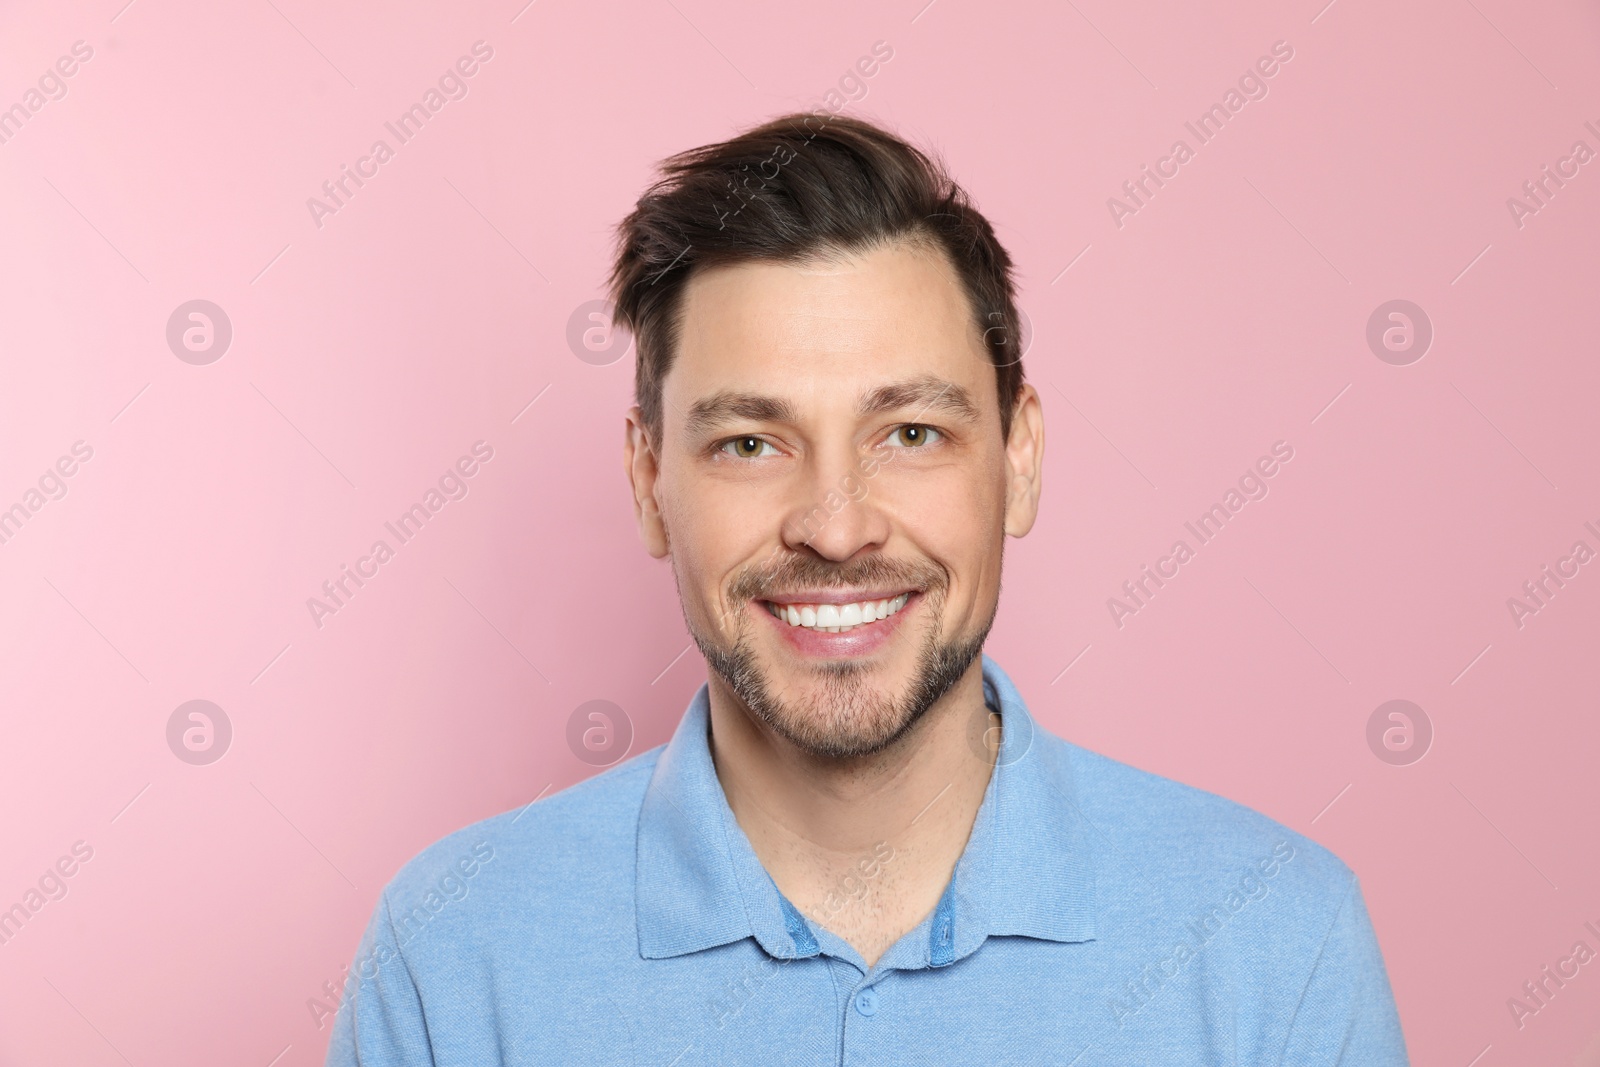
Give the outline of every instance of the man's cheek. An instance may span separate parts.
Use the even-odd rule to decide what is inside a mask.
[[[725,535],[719,533],[714,509],[709,504],[704,508],[663,511],[664,526],[669,532],[669,543],[677,546],[669,553],[684,609],[701,628],[720,638],[736,634],[740,608],[727,600],[725,593],[732,568],[721,562],[731,558],[731,549],[723,543]]]

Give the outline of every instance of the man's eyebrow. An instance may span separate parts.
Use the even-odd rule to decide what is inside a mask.
[[[967,390],[961,386],[932,375],[927,375],[881,386],[864,395],[858,405],[858,414],[865,415],[908,408],[919,409],[914,417],[920,417],[932,409],[972,422],[979,421],[978,409]]]
[[[979,418],[978,408],[964,387],[931,374],[880,386],[865,394],[857,405],[858,415],[867,415],[913,408],[918,419],[933,409],[975,423]],[[694,402],[686,415],[686,433],[696,437],[731,421],[795,423],[800,420],[795,407],[786,399],[761,394],[721,391]]]
[[[738,420],[761,422],[793,422],[797,420],[794,407],[785,399],[757,394],[722,391],[696,401],[689,410],[686,421],[686,432],[691,435],[699,435],[727,422]]]

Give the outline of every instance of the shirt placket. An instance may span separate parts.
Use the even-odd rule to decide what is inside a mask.
[[[906,972],[944,966],[954,961],[954,881],[953,877],[931,916],[888,951],[879,964],[865,973],[853,962],[829,957],[842,994],[839,1036],[840,1067],[859,1067],[896,1062],[886,1045],[900,1029],[895,1013],[904,1007],[896,1004],[896,992],[906,987],[900,976]]]

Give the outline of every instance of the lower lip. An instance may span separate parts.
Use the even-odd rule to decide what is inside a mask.
[[[776,617],[762,601],[751,601],[751,608],[765,618],[797,652],[804,656],[822,659],[839,659],[866,656],[880,649],[894,635],[905,615],[922,600],[920,594],[912,592],[899,611],[882,620],[858,626],[850,631],[832,633],[789,623]]]

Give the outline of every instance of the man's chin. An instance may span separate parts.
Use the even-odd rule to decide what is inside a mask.
[[[751,711],[771,729],[808,752],[837,757],[865,755],[880,750],[904,729],[908,682],[884,663],[864,663],[852,660],[796,661],[793,656],[781,655],[758,663],[764,686],[745,700]]]
[[[731,650],[706,650],[708,663],[764,728],[814,758],[837,761],[857,760],[882,753],[908,735],[943,694],[952,687],[976,654],[967,645],[928,653],[911,665],[833,661],[795,664],[786,657],[767,658],[745,646]]]

